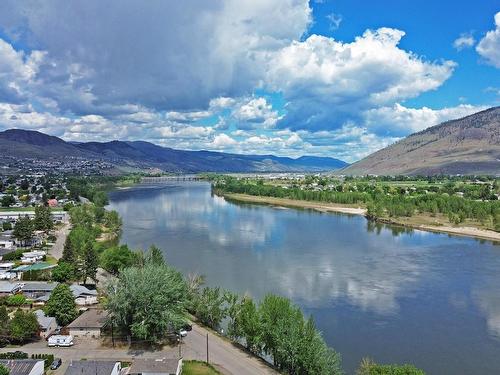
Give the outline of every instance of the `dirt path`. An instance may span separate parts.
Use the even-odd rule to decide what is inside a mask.
[[[64,245],[67,237],[70,231],[70,227],[71,227],[69,223],[64,223],[63,226],[56,231],[56,241],[53,246],[49,253],[52,256],[57,259],[61,258],[63,254]]]

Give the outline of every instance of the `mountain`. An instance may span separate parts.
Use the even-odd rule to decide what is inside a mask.
[[[93,160],[102,160],[112,163],[118,167],[137,168],[156,168],[170,172],[267,172],[290,171],[322,171],[333,170],[345,167],[347,163],[334,158],[305,156],[295,159],[270,155],[245,155],[205,151],[186,151],[163,147],[148,142],[140,141],[126,142],[122,141],[75,143],[66,142],[59,138],[34,131],[11,129],[0,133],[0,147],[2,155],[20,158],[55,159],[61,159],[70,156]]]
[[[418,175],[459,174],[478,175],[482,174],[495,175],[500,175],[500,107],[494,107],[460,119],[448,121],[411,135],[337,172],[338,174],[353,175],[364,175],[368,174],[381,175]]]

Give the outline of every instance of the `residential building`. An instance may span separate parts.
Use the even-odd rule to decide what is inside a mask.
[[[36,251],[25,252],[22,254],[21,261],[23,263],[36,263],[37,261],[41,261],[46,256],[46,252],[45,251],[35,250]]]
[[[82,314],[71,323],[67,327],[71,336],[76,337],[93,337],[97,338],[100,337],[102,330],[105,325],[108,315],[107,311],[100,309],[89,309]]]
[[[16,359],[14,360],[0,360],[0,364],[1,364],[10,370],[9,375],[44,375],[44,360],[26,359]]]
[[[12,283],[8,281],[0,281],[0,296],[6,296],[13,295],[17,293],[21,290],[22,285],[19,283]]]
[[[64,375],[79,375],[83,374],[102,375],[119,375],[121,371],[121,363],[116,361],[96,360],[79,360],[75,361],[71,361]]]
[[[75,298],[75,303],[80,306],[90,305],[98,303],[98,294],[96,290],[91,290],[82,285],[74,284],[70,286],[70,288]]]
[[[132,364],[128,373],[130,375],[180,375],[182,372],[182,358],[178,358],[172,359],[162,358],[164,359],[136,359]]]
[[[36,281],[32,282],[28,281],[24,281],[22,287],[22,292],[27,298],[34,299],[38,298],[51,293],[59,283],[55,282],[46,282]]]
[[[58,326],[55,318],[54,317],[46,316],[43,310],[36,310],[35,313],[38,322],[40,327],[40,337],[45,339],[49,336],[56,330]]]
[[[16,278],[16,273],[12,272],[10,272],[14,266],[15,264],[11,262],[3,262],[5,263],[0,263],[0,280],[11,280]]]

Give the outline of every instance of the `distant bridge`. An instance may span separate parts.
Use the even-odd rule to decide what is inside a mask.
[[[185,175],[172,175],[168,176],[152,177],[142,177],[141,179],[141,183],[157,183],[173,181],[199,181],[204,179],[198,175],[194,174],[187,174]]]

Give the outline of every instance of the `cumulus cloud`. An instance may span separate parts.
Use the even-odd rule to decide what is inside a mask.
[[[251,98],[250,100],[243,102],[236,108],[234,110],[232,114],[233,118],[238,122],[237,126],[240,128],[249,128],[260,127],[269,128],[273,127],[280,118],[277,111],[273,110],[272,106],[264,97],[260,97],[256,98]]]
[[[496,68],[500,68],[500,11],[494,16],[496,29],[494,30],[488,31],[485,36],[481,39],[476,47],[476,51],[484,58],[487,63],[496,67]]]
[[[462,33],[453,43],[453,47],[459,51],[463,50],[464,49],[473,47],[475,43],[475,40],[471,33]]]
[[[269,67],[268,77],[271,87],[282,92],[288,103],[286,109],[287,113],[278,126],[294,129],[307,129],[316,130],[337,128],[349,120],[358,121],[360,114],[367,110],[415,97],[424,92],[436,89],[451,76],[456,63],[450,61],[434,62],[426,62],[414,54],[398,48],[399,42],[404,35],[403,31],[387,28],[382,28],[375,31],[369,30],[349,44],[314,34],[302,42],[296,41],[276,53]]]

